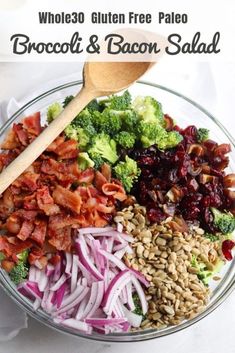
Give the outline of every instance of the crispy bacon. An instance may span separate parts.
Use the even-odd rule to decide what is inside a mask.
[[[33,232],[31,236],[31,240],[32,239],[38,243],[41,247],[43,245],[46,237],[47,227],[47,221],[45,220],[36,220],[35,223],[35,227]]]
[[[95,185],[98,190],[102,191],[102,189],[103,185],[107,183],[108,182],[104,175],[101,172],[97,171],[96,170],[95,179]]]
[[[63,134],[62,136],[58,136],[47,148],[46,151],[51,152],[55,152],[58,147],[59,146],[65,141],[65,137]]]
[[[105,178],[107,182],[110,182],[111,180],[111,168],[109,164],[105,163],[101,166],[101,172],[102,174]]]
[[[16,188],[28,191],[32,191],[31,192],[36,190],[38,186],[37,183],[38,178],[39,180],[40,175],[32,172],[25,172],[13,182],[12,186],[13,186]]]
[[[95,176],[95,172],[94,172],[93,168],[87,168],[87,169],[81,172],[77,180],[79,184],[91,184]]]
[[[40,121],[40,112],[37,112],[23,119],[22,123],[25,130],[30,134],[38,136],[40,133],[42,129]]]
[[[39,209],[40,209],[45,212],[45,214],[49,216],[60,212],[60,210],[59,206],[54,203],[54,199],[52,198],[50,194],[49,189],[47,186],[43,186],[43,187],[37,190],[36,196],[37,202]]]
[[[24,146],[27,146],[29,142],[28,136],[27,132],[23,129],[23,125],[21,124],[13,124],[13,130],[17,137],[19,142]]]
[[[6,236],[0,236],[0,251],[2,251],[7,257],[11,257],[13,254],[17,254],[23,251],[32,247],[32,242],[28,239],[24,241],[22,241],[19,239],[15,237],[14,238],[14,243],[12,243],[10,242],[10,238]]]
[[[23,241],[29,238],[32,234],[34,227],[34,223],[31,221],[25,220],[22,224],[21,228],[18,234],[17,235],[18,238]]]
[[[113,183],[107,183],[102,186],[102,190],[105,195],[112,196],[116,199],[120,201],[124,201],[127,197],[124,188],[120,185]]]
[[[2,144],[1,143],[1,148],[5,150],[12,150],[20,146],[19,142],[17,140],[16,133],[12,130],[10,130],[4,140]]]
[[[72,159],[77,157],[78,156],[78,152],[77,143],[75,140],[67,140],[62,143],[56,148],[54,152],[62,159]]]
[[[53,193],[53,196],[55,203],[69,209],[74,212],[78,214],[80,213],[81,203],[81,199],[80,195],[76,194],[73,192],[69,191],[69,190],[58,185],[57,185]]]
[[[51,230],[49,232],[49,237],[50,235],[49,243],[54,246],[57,250],[70,251],[71,249],[72,244],[71,231],[71,227],[65,227],[61,229]]]

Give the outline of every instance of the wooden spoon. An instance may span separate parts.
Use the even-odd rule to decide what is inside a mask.
[[[52,123],[22,152],[8,167],[4,169],[0,175],[0,194],[2,194],[11,183],[28,168],[53,141],[77,115],[92,99],[111,94],[116,93],[128,87],[143,75],[153,64],[152,62],[88,62],[84,64],[83,75],[84,83],[81,90]]]

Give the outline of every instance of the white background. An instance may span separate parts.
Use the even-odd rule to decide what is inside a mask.
[[[178,353],[215,353],[220,352],[235,353],[235,340],[234,336],[235,324],[235,292],[216,311],[192,327],[174,335],[152,341],[132,344],[104,344],[77,339],[57,333],[29,318],[29,328],[21,331],[19,335],[10,342],[0,343],[0,353],[49,353],[53,352],[60,353],[97,353],[101,352],[114,353],[118,352],[127,353],[133,352],[140,353],[144,350],[150,352],[167,353],[171,352]],[[222,63],[210,65],[206,63],[193,63],[183,62],[174,66],[170,65],[164,60],[147,74],[144,79],[161,84],[185,94],[206,108],[218,118],[229,130],[231,134],[235,135],[234,113],[235,89],[235,72],[234,63]],[[49,85],[53,86],[59,78],[68,76],[66,80],[70,79],[69,75],[76,73],[75,77],[80,78],[81,72],[81,64],[75,63],[17,63],[0,63],[0,103],[7,100],[11,97],[15,97],[20,100],[29,94],[33,94],[37,90]]]

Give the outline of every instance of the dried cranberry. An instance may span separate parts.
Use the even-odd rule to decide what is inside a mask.
[[[235,243],[235,242],[231,240],[225,240],[224,242],[223,240],[222,247],[222,251],[224,256],[226,260],[231,261],[233,259],[232,252],[233,247],[234,249]]]
[[[162,211],[158,208],[151,208],[147,210],[147,215],[148,219],[151,223],[155,223],[163,221],[166,217]]]

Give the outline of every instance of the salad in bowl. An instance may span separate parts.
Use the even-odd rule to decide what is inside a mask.
[[[227,276],[231,276],[233,258],[235,219],[235,197],[233,189],[235,185],[235,174],[228,172],[231,143],[218,143],[206,125],[182,124],[170,112],[157,95],[132,95],[128,90],[120,94],[92,101],[21,176],[15,180],[0,198],[0,251],[2,284],[7,283],[8,289],[36,317],[43,316],[51,326],[80,335],[96,337],[140,337],[145,332],[164,332],[193,323],[208,310],[214,293],[220,295],[220,289]],[[14,122],[4,134],[1,145],[0,166],[1,171],[14,160],[66,106],[74,97],[69,94],[40,109],[34,110]],[[231,278],[226,282],[231,284]]]

